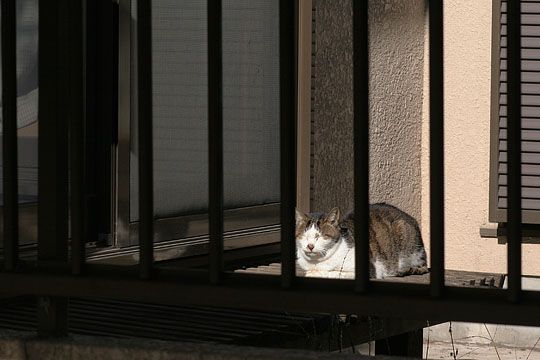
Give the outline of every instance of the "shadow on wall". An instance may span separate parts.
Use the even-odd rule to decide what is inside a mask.
[[[401,208],[420,221],[421,209],[421,144],[424,59],[425,0],[402,1],[393,0],[381,2],[375,1],[370,2],[370,163],[370,202],[388,202]],[[314,0],[314,12],[312,82],[312,167],[312,211],[327,210],[335,206],[345,209],[353,208],[353,108],[352,69],[352,4],[350,0]]]

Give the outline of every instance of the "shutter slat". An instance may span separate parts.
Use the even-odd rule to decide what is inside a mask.
[[[522,82],[525,83],[540,83],[540,72],[536,71],[522,71],[521,74]],[[505,71],[500,71],[500,79],[498,79],[502,82],[506,82],[507,80],[507,72]]]
[[[521,101],[523,106],[540,106],[540,94],[538,95],[522,95],[521,97]],[[502,105],[507,105],[507,95],[505,94],[501,94],[499,99],[499,103]]]
[[[528,141],[522,141],[522,151],[525,152],[539,152],[540,154],[540,142]],[[499,150],[502,151],[506,151],[507,149],[507,141],[505,140],[500,140],[499,143]]]
[[[522,156],[522,163],[525,164],[539,164],[540,166],[540,154],[538,153],[523,153]],[[499,154],[499,162],[502,163],[506,163],[507,161],[507,152],[505,151],[500,151]]]
[[[521,58],[525,60],[539,60],[540,58],[540,49],[534,48],[522,48],[521,51]],[[502,59],[507,59],[507,50],[506,48],[501,48],[500,53],[501,60]]]
[[[522,129],[540,130],[540,118],[522,118]],[[507,119],[508,118],[500,116],[499,127],[501,128],[507,128]]]
[[[537,37],[524,37],[522,40],[521,47],[524,48],[540,48],[540,39]],[[503,49],[507,47],[507,36],[502,36],[500,40],[500,45]]]
[[[538,130],[523,130],[521,131],[522,141],[540,141],[540,131]],[[500,129],[499,132],[499,139],[502,140],[507,140],[507,129]]]
[[[540,26],[528,25],[522,25],[521,28],[522,36],[540,36]],[[501,35],[506,36],[507,34],[507,26],[502,24],[501,29]]]
[[[540,59],[536,59],[538,60],[522,60],[521,62],[522,70],[525,71],[540,71]],[[507,60],[505,59],[501,59],[500,64],[500,69],[503,70],[507,70]]]
[[[525,199],[540,199],[540,189],[537,187],[522,187],[522,198]],[[507,197],[508,193],[508,189],[507,186],[501,186],[499,187],[498,196],[501,197]]]
[[[528,14],[532,13],[532,14],[536,13],[540,13],[540,3],[536,2],[530,2],[526,3],[524,1],[521,5],[521,12],[524,14]],[[501,13],[505,15],[507,14],[507,4],[508,3],[504,2],[501,5]],[[506,17],[505,19],[504,23],[506,23]]]
[[[522,106],[522,116],[524,117],[535,118],[539,118],[540,116],[540,107],[528,106]],[[499,115],[502,116],[506,117],[507,115],[507,110],[506,105],[502,104],[499,108]]]
[[[540,199],[522,199],[522,209],[525,210],[536,210],[540,209]],[[505,197],[499,197],[498,206],[498,207],[503,209],[507,208],[507,198]]]
[[[540,83],[525,83],[521,85],[521,88],[522,94],[526,95],[530,94],[540,96]],[[507,93],[507,84],[506,82],[502,82],[501,81],[499,90],[500,94],[504,94],[505,96]]]
[[[536,26],[540,25],[540,14],[532,13],[521,14],[521,22],[523,25]],[[507,15],[503,13],[501,16],[501,23],[506,24],[507,24]],[[539,4],[534,4],[537,5]]]
[[[522,164],[521,169],[523,175],[529,175],[540,176],[540,165],[532,164]],[[507,164],[505,163],[500,163],[499,166],[499,170],[498,170],[500,174],[507,174]]]
[[[527,187],[535,187],[540,188],[540,177],[536,176],[522,176],[522,186]],[[507,176],[506,174],[503,174],[499,175],[498,180],[500,186],[504,186],[508,185],[507,180]]]

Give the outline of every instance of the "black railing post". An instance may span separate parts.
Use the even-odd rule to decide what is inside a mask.
[[[431,295],[435,297],[442,296],[445,284],[444,263],[444,104],[443,39],[443,0],[429,0],[429,70],[430,126],[430,232],[431,238],[430,242],[431,266]]]
[[[85,234],[85,220],[88,214],[85,213],[85,170],[86,166],[85,155],[85,106],[83,49],[85,45],[83,30],[85,22],[83,21],[85,0],[72,0],[68,3],[70,7],[69,40],[68,69],[70,76],[70,101],[69,105],[70,133],[70,176],[71,184],[70,188],[71,194],[70,198],[71,202],[70,210],[71,214],[71,248],[72,272],[77,275],[82,273],[85,261],[85,244],[87,240]]]
[[[17,267],[18,257],[18,201],[17,146],[17,91],[16,68],[16,11],[15,0],[1,0],[1,17],[2,75],[2,115],[3,121],[2,128],[3,154],[2,158],[3,164],[3,213],[4,227],[3,235],[4,257],[4,268],[9,271],[13,271]]]
[[[66,266],[68,258],[68,136],[70,109],[74,100],[72,90],[72,69],[68,63],[73,60],[70,51],[70,21],[74,21],[71,15],[71,0],[60,0],[53,2],[39,1],[39,14],[38,77],[40,93],[38,103],[39,120],[38,171],[38,264],[44,268]],[[43,336],[55,336],[67,334],[67,298],[40,296],[38,303],[38,333]]]
[[[508,106],[507,110],[508,144],[507,148],[508,154],[508,200],[507,217],[508,225],[507,244],[508,288],[510,301],[515,302],[519,300],[521,291],[521,238],[522,234],[521,225],[522,220],[521,209],[521,19],[520,0],[507,0],[507,30],[508,34],[507,43],[508,52],[507,57],[507,86]]]
[[[210,281],[217,284],[220,280],[223,268],[223,192],[223,86],[222,63],[222,0],[209,0],[207,9],[208,43],[208,128],[209,154],[209,213],[210,251]]]
[[[140,276],[144,279],[150,278],[153,265],[153,212],[154,208],[153,201],[153,153],[152,80],[152,59],[151,0],[137,0],[137,42],[138,72],[138,130],[139,152],[139,212],[140,216],[139,233],[140,255]]]
[[[354,0],[353,5],[353,95],[354,113],[353,117],[354,139],[354,205],[355,253],[355,290],[361,292],[366,291],[369,285],[369,176],[369,57],[369,34],[368,1]]]
[[[296,76],[296,22],[297,0],[280,0],[279,6],[280,28],[279,32],[280,52],[280,187],[281,191],[280,196],[282,270],[282,283],[283,287],[289,287],[293,284],[295,276],[296,256],[295,231],[296,178],[296,94],[297,85]]]

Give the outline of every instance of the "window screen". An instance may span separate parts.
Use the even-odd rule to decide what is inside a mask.
[[[155,213],[158,218],[191,213],[206,212],[208,200],[207,73],[207,50],[206,1],[155,0],[153,4],[153,35],[154,181]],[[278,202],[279,195],[279,2],[272,0],[223,0],[223,97],[224,131],[224,191],[226,209]],[[130,215],[132,221],[138,220],[138,185],[136,116],[132,116],[131,184]]]

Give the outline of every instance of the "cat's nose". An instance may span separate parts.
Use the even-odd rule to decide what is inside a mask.
[[[311,252],[314,248],[314,245],[312,244],[308,244],[307,247]]]

